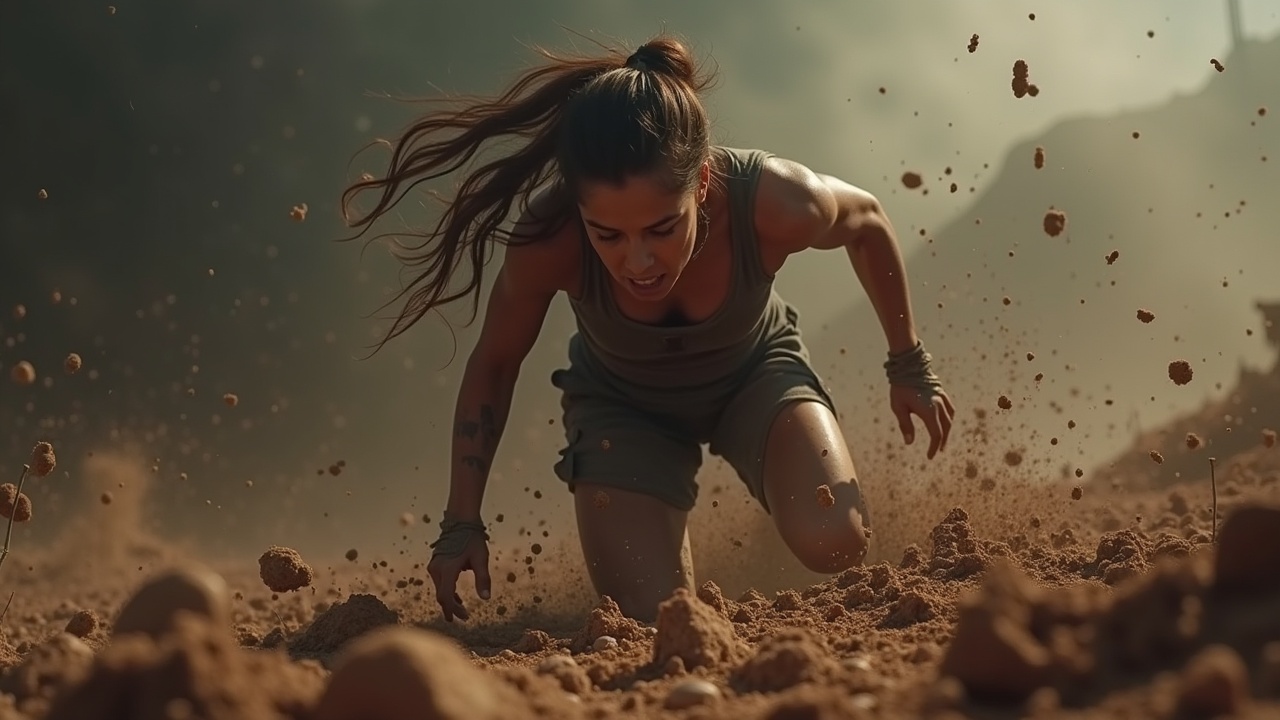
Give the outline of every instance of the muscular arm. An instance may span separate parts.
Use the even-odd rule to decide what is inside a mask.
[[[765,254],[783,257],[807,249],[845,249],[855,272],[876,311],[891,353],[901,353],[914,347],[918,339],[914,324],[905,269],[893,227],[878,200],[868,192],[832,176],[818,174],[798,163],[772,158],[760,182],[755,213],[758,234]]]
[[[532,245],[508,248],[490,295],[480,336],[468,359],[457,398],[454,418],[450,488],[446,511],[453,517],[466,520],[478,519],[491,465],[506,425],[521,365],[538,337],[551,301],[563,285],[564,267],[570,266],[553,237]]]

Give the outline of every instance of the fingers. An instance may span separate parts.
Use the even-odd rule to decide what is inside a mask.
[[[429,571],[435,585],[437,601],[447,622],[452,622],[455,616],[464,621],[469,619],[469,615],[462,604],[460,596],[456,593],[456,584],[460,569],[457,563],[450,563],[444,566],[430,566]]]
[[[945,439],[945,437],[937,406],[930,402],[928,411],[921,413],[923,421],[930,435],[930,445],[927,454],[927,458],[931,459],[937,454]]]
[[[912,445],[914,438],[914,426],[911,417],[911,409],[904,403],[893,402],[892,409],[897,419],[905,444]]]
[[[482,600],[488,600],[491,595],[491,579],[486,556],[473,564],[473,571],[475,575],[475,583],[477,594]]]

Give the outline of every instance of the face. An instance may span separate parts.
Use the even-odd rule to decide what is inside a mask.
[[[695,247],[698,228],[698,207],[706,198],[710,174],[708,165],[704,164],[698,186],[693,191],[673,193],[657,176],[636,176],[619,185],[594,183],[583,189],[579,206],[588,237],[603,263],[615,280],[638,300],[657,301],[667,296],[689,262]]]

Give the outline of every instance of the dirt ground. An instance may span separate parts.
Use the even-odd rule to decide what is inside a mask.
[[[564,616],[491,606],[468,626],[443,626],[429,609],[433,603],[421,563],[399,574],[385,562],[348,556],[346,565],[312,567],[292,549],[277,547],[223,568],[196,564],[187,550],[121,530],[132,523],[127,495],[109,499],[123,506],[114,527],[83,526],[47,553],[74,553],[85,573],[35,573],[20,557],[5,567],[23,609],[4,618],[0,649],[0,718],[290,718],[337,719],[582,717],[799,718],[922,717],[936,718],[1271,717],[1280,712],[1280,453],[1261,439],[1252,448],[1217,463],[1171,486],[1138,490],[1066,482],[1002,483],[996,502],[942,512],[896,559],[850,570],[817,584],[766,595],[753,589],[729,598],[713,581],[667,602],[653,627],[626,620],[606,598],[589,612]],[[495,561],[496,579],[532,567],[531,555],[509,551]],[[994,482],[966,477],[994,494]],[[145,565],[172,570],[131,574]]]

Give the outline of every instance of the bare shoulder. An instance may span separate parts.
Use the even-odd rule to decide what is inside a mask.
[[[578,227],[573,216],[563,222],[555,223],[555,216],[564,209],[564,200],[551,190],[543,189],[531,198],[526,209],[515,223],[512,230],[515,241],[506,248],[502,271],[504,282],[513,284],[521,290],[553,294],[559,291],[574,293],[577,289],[582,249]]]
[[[830,244],[824,239],[836,224],[847,223],[860,217],[878,211],[878,201],[871,193],[834,176],[819,173],[796,161],[772,156],[765,164],[759,182],[754,212],[757,234],[766,253],[772,248],[785,255],[813,247],[826,247]]]
[[[779,157],[770,157],[765,163],[758,182],[753,213],[758,237],[764,250],[777,249],[786,254],[808,247],[812,239],[832,226],[838,213],[838,207],[830,187],[821,176],[802,163]]]

